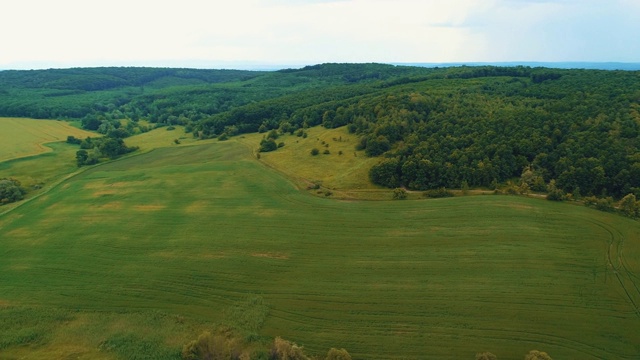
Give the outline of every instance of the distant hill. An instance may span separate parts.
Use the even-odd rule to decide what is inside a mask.
[[[439,63],[394,63],[397,65],[431,67],[446,67],[469,66],[490,66],[509,67],[516,66],[539,67],[562,69],[586,69],[609,70],[624,70],[633,71],[640,70],[640,63],[616,62],[530,62],[524,61],[522,62],[461,62]]]
[[[556,68],[542,67],[551,63],[528,63],[535,66],[408,66],[381,64],[322,64],[275,71],[209,70],[158,68],[90,68],[0,72],[0,116],[81,119],[85,129],[124,137],[145,128],[134,126],[141,118],[156,126],[182,125],[197,138],[227,138],[241,133],[266,132],[292,133],[309,127],[321,125],[327,128],[345,126],[360,139],[355,146],[371,157],[380,157],[381,162],[372,168],[371,179],[378,185],[420,190],[437,188],[488,187],[515,181],[528,169],[532,190],[543,190],[553,180],[560,189],[575,196],[589,195],[621,197],[632,192],[640,198],[640,77],[636,71],[564,69],[558,67],[588,66],[588,63],[552,63]],[[121,126],[121,119],[132,120],[126,129]]]

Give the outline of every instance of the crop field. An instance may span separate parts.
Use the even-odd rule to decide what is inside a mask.
[[[473,359],[476,352],[491,351],[501,359],[519,359],[532,348],[546,351],[555,359],[638,359],[640,348],[640,222],[582,207],[522,197],[488,195],[412,201],[345,201],[312,196],[298,189],[285,176],[257,161],[245,144],[231,140],[192,146],[170,146],[91,168],[0,217],[0,359],[27,358],[103,358],[177,358],[183,344],[214,324],[229,324],[261,341],[278,336],[300,343],[311,354],[324,354],[329,347],[345,347],[355,359]],[[260,302],[245,301],[258,296]]]
[[[58,141],[65,141],[67,136],[71,135],[80,138],[84,138],[88,136],[95,136],[95,134],[71,126],[68,122],[51,120],[42,120],[15,118],[0,118],[0,133],[2,137],[2,141],[0,144],[0,162],[7,160],[29,156],[51,151],[45,144]]]

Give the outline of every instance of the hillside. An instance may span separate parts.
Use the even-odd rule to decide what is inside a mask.
[[[519,67],[473,67],[427,68],[373,64],[324,64],[271,72],[136,68],[83,69],[0,72],[0,116],[68,117],[81,119],[85,129],[125,136],[148,130],[148,125],[138,126],[139,119],[148,120],[152,126],[181,125],[196,138],[226,138],[240,134],[277,130],[278,134],[293,133],[319,125],[329,129],[344,126],[359,139],[352,147],[382,161],[367,174],[374,183],[386,187],[403,187],[414,190],[472,187],[485,188],[507,187],[517,182],[526,169],[538,180],[527,185],[531,190],[544,192],[552,181],[559,190],[574,197],[591,196],[621,198],[628,194],[640,197],[640,165],[638,136],[640,129],[640,78],[638,71],[575,70]],[[120,126],[123,118],[131,120],[126,127]]]
[[[637,277],[640,270],[640,225],[636,221],[578,206],[513,196],[477,196],[415,201],[336,201],[299,192],[287,177],[257,161],[250,148],[237,140],[196,142],[186,145],[171,144],[168,130],[161,129],[130,139],[136,145],[167,143],[160,148],[84,170],[10,212],[0,216],[0,309],[0,358],[22,358],[179,359],[182,346],[203,331],[221,323],[235,328],[255,347],[269,348],[269,339],[279,335],[303,345],[309,354],[320,355],[330,347],[346,348],[355,359],[423,359],[473,359],[476,352],[491,351],[503,359],[518,358],[533,348],[544,350],[557,359],[634,359],[640,351]],[[22,160],[36,167],[47,158],[34,157]]]

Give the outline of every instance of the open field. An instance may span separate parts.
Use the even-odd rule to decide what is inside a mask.
[[[182,344],[210,324],[232,322],[224,314],[250,296],[259,295],[270,306],[257,333],[265,337],[281,336],[301,344],[312,354],[324,353],[329,347],[344,347],[357,359],[473,359],[476,352],[491,351],[501,359],[518,359],[531,349],[544,350],[556,359],[636,359],[640,352],[640,222],[582,207],[521,197],[479,196],[433,200],[364,202],[326,199],[301,192],[281,174],[257,162],[246,146],[233,140],[193,146],[170,146],[89,169],[0,218],[0,358],[35,357],[45,351],[59,358],[130,358],[145,352],[156,358],[176,358]]]
[[[300,187],[304,188],[310,184],[315,183],[321,184],[323,188],[330,189],[339,196],[344,197],[358,196],[357,193],[375,193],[382,189],[383,198],[389,198],[389,190],[372,184],[369,179],[368,173],[371,166],[379,161],[379,159],[365,156],[364,151],[356,151],[355,147],[358,141],[358,136],[354,134],[349,134],[346,128],[328,129],[321,127],[315,127],[305,130],[309,136],[305,138],[299,136],[286,134],[279,137],[275,142],[284,142],[285,146],[274,152],[260,153],[260,160],[267,165],[281,171],[289,178],[294,180]],[[260,140],[267,134],[254,134],[242,135],[239,140],[256,152],[259,147]],[[320,153],[315,156],[311,156],[310,151],[316,147]],[[329,154],[324,154],[324,150],[328,150]]]
[[[79,138],[84,138],[88,136],[95,136],[95,134],[74,127],[65,121],[25,119],[21,118],[0,118],[0,134],[2,134],[2,141],[0,144],[0,162],[12,159],[35,155],[52,150],[44,144],[60,141],[65,141],[69,135]]]

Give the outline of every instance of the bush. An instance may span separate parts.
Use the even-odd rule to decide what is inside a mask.
[[[452,197],[454,196],[453,192],[446,190],[446,188],[442,187],[437,189],[428,190],[423,193],[423,196],[429,198],[437,198]]]
[[[481,353],[477,353],[476,356],[476,360],[497,360],[497,356],[492,353],[488,352],[485,352]]]
[[[294,343],[290,342],[279,337],[277,337],[274,341],[272,349],[272,359],[285,360],[308,360],[309,358],[305,355],[303,351],[303,347],[299,346]]]
[[[21,186],[21,184],[18,180],[10,178],[4,178],[0,180],[0,205],[2,205],[13,202],[18,201],[23,199],[26,192]]]
[[[315,156],[319,154],[320,153],[319,149],[315,148],[313,148],[310,153],[313,156]]]
[[[537,350],[532,350],[526,355],[525,356],[525,360],[552,360],[552,359],[546,352],[542,352]]]
[[[328,352],[326,358],[325,356],[325,360],[352,360],[351,356],[350,355],[345,349],[341,349],[331,348]]]
[[[268,152],[277,150],[278,147],[275,141],[275,140],[268,138],[270,139],[263,139],[260,144],[259,152]]]
[[[393,199],[396,200],[405,200],[407,197],[407,192],[405,189],[401,188],[395,188],[393,191]]]

